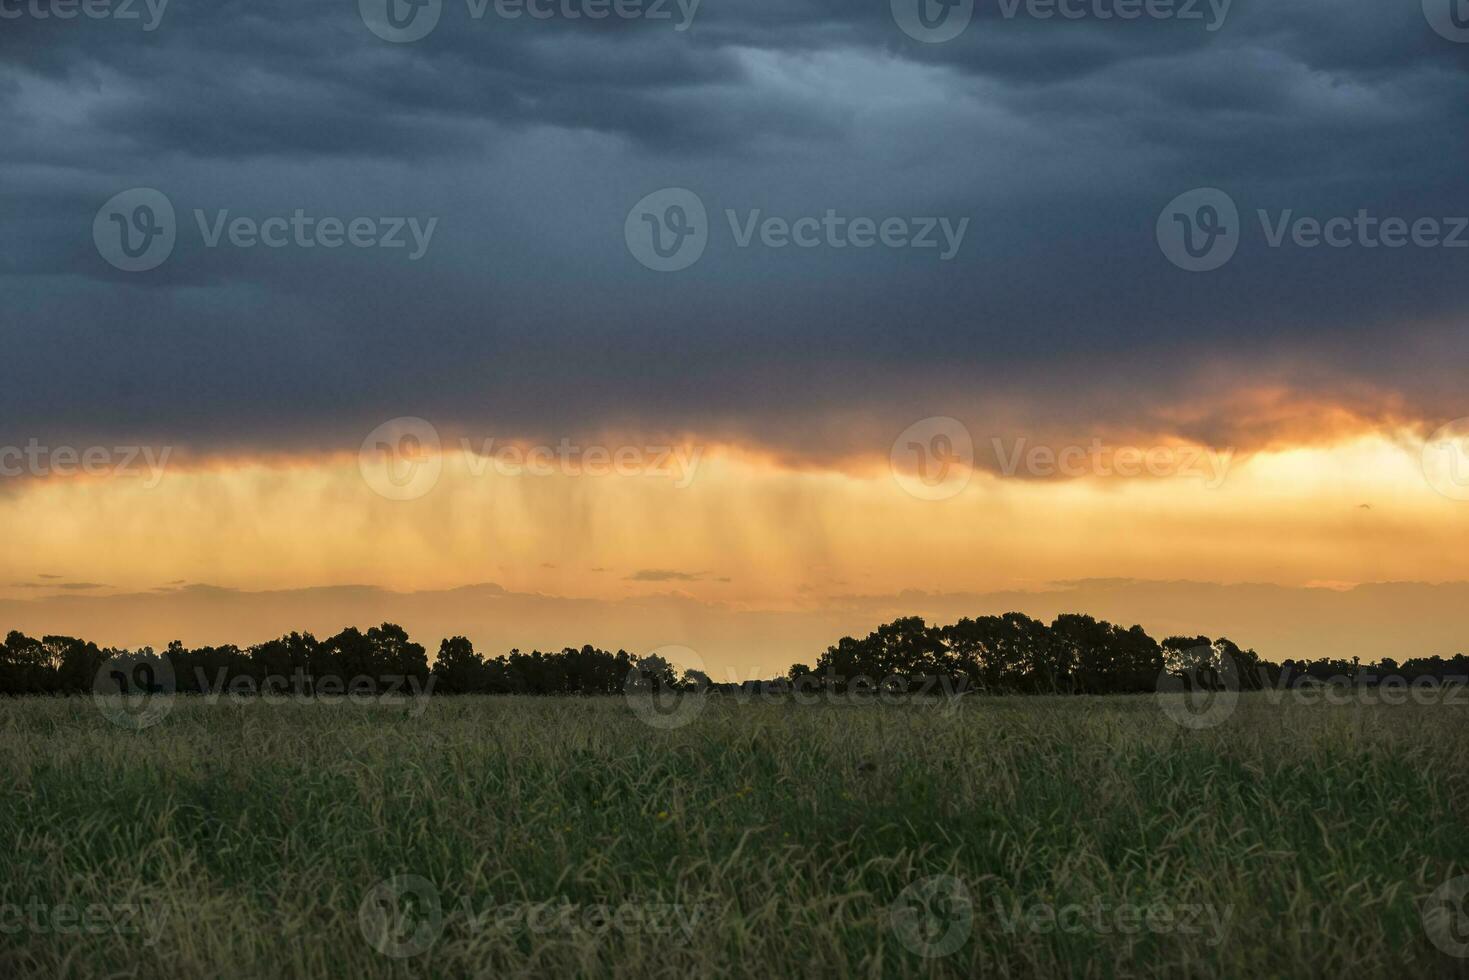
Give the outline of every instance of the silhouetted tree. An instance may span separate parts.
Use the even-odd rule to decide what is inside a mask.
[[[134,653],[108,649],[71,637],[47,635],[41,641],[12,630],[0,646],[0,694],[86,693],[112,657],[127,657],[121,682],[136,688],[148,676],[165,677],[169,667],[180,693],[376,693],[414,678],[422,690],[432,676],[436,691],[447,694],[601,695],[621,693],[630,682],[646,689],[705,687],[727,692],[751,691],[773,683],[713,684],[705,672],[689,668],[681,674],[662,656],[635,657],[620,649],[615,654],[588,645],[553,653],[512,651],[495,659],[484,658],[464,636],[443,639],[431,669],[425,650],[395,624],[385,623],[363,632],[351,626],[320,642],[308,633],[294,633],[244,649],[231,645],[188,648],[176,640],[160,656],[147,647]],[[1339,658],[1274,664],[1224,638],[1174,636],[1157,643],[1139,626],[1125,628],[1081,614],[1059,615],[1049,626],[1019,613],[963,619],[949,626],[931,626],[919,617],[899,618],[860,639],[843,637],[810,666],[794,663],[776,689],[787,690],[795,682],[847,691],[858,678],[912,689],[919,678],[947,679],[957,687],[999,693],[1105,694],[1152,691],[1165,670],[1211,686],[1234,683],[1246,691],[1268,686],[1326,683],[1374,685],[1389,677],[1408,682],[1421,678],[1464,683],[1469,677],[1469,656],[1413,658],[1401,664],[1389,657],[1374,665]]]

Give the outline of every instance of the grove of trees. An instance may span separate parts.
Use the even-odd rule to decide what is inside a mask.
[[[1139,626],[1125,628],[1084,615],[1060,615],[1050,625],[1018,613],[964,619],[948,626],[931,625],[916,617],[900,618],[859,639],[847,637],[825,650],[812,666],[796,664],[779,680],[713,683],[698,670],[683,671],[657,656],[638,657],[588,646],[485,657],[464,636],[444,639],[433,659],[397,625],[386,623],[363,632],[351,627],[320,641],[309,633],[293,633],[258,645],[187,648],[175,641],[162,651],[105,649],[77,638],[49,635],[36,639],[12,630],[0,647],[0,695],[89,693],[104,667],[121,657],[151,665],[147,677],[167,677],[169,689],[185,693],[342,693],[387,690],[441,694],[601,695],[622,693],[630,682],[658,687],[705,686],[727,690],[754,684],[794,684],[840,691],[861,684],[889,683],[917,691],[921,681],[943,680],[945,689],[1011,694],[1103,694],[1152,692],[1166,673],[1207,677],[1248,690],[1303,683],[1342,682],[1371,687],[1389,678],[1465,681],[1469,676],[1469,657],[1462,655],[1369,663],[1333,659],[1271,663],[1225,638],[1171,637],[1158,643]]]

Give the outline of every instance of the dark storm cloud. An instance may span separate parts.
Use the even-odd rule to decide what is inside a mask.
[[[353,449],[377,423],[400,414],[430,417],[447,436],[556,438],[615,429],[757,441],[800,459],[885,449],[911,420],[952,413],[986,435],[997,429],[1163,432],[1253,444],[1313,429],[1310,413],[1336,405],[1370,423],[1462,416],[1464,250],[1267,247],[1255,208],[1325,217],[1359,211],[1408,218],[1468,215],[1469,47],[1435,35],[1414,3],[1237,0],[1216,32],[1196,23],[1009,20],[984,0],[968,33],[946,44],[924,45],[898,31],[886,1],[703,0],[688,31],[666,21],[475,20],[450,0],[434,33],[412,44],[377,39],[350,4],[170,2],[156,31],[109,21],[4,20],[0,35],[0,287],[11,370],[0,393],[0,446],[32,438],[149,442],[202,452]],[[969,217],[963,249],[951,263],[914,250],[738,247],[724,210],[795,218],[834,208],[847,217]],[[206,247],[193,211],[263,220],[278,215],[439,219],[421,259],[388,249]],[[1246,238],[1232,263],[1209,274],[1187,274],[1166,262],[1153,236],[1158,213],[1173,196],[1200,185],[1224,188],[1240,206]],[[713,239],[699,263],[680,273],[649,273],[627,253],[622,223],[636,200],[663,186],[690,187],[708,207]],[[162,267],[121,273],[101,260],[90,237],[93,215],[111,195],[136,185],[162,189],[177,210],[179,242]]]

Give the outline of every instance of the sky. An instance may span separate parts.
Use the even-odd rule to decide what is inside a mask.
[[[1466,649],[1457,621],[1469,542],[1468,276],[1469,29],[1448,0],[1153,0],[980,0],[944,8],[935,0],[388,0],[276,2],[0,0],[0,435],[0,628],[83,635],[106,644],[257,642],[287,631],[401,620],[427,645],[460,631],[484,648],[689,646],[719,669],[779,670],[895,615],[1086,612],[1164,633],[1222,633],[1271,657],[1435,655]]]

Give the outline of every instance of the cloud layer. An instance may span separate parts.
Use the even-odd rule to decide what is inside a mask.
[[[154,30],[117,20],[10,19],[0,33],[1,327],[13,364],[0,395],[0,440],[149,441],[200,453],[353,450],[380,421],[407,414],[430,418],[446,432],[546,440],[616,430],[749,442],[801,461],[886,451],[896,433],[918,418],[953,414],[978,428],[1070,439],[1116,433],[1252,447],[1462,416],[1466,254],[1449,248],[1272,247],[1257,215],[1443,218],[1468,214],[1469,48],[1435,34],[1416,3],[1238,0],[1215,32],[1195,22],[1008,19],[986,2],[964,36],[931,46],[903,35],[886,5],[822,0],[705,0],[685,31],[671,20],[506,19],[449,1],[434,32],[413,44],[388,44],[369,30],[353,4],[170,2]],[[822,216],[830,209],[847,219],[969,218],[964,247],[951,262],[917,249],[741,246],[727,218]],[[314,218],[439,219],[430,248],[415,262],[406,249],[209,246],[200,222],[290,215]],[[623,227],[634,202],[664,186],[690,188],[708,208],[710,245],[695,266],[676,273],[649,272],[628,251]],[[1192,275],[1168,263],[1154,236],[1160,210],[1193,187],[1220,187],[1241,211],[1239,252],[1224,269]],[[119,272],[100,258],[91,231],[99,206],[138,185],[162,190],[177,211],[178,242],[164,264],[146,273]]]

